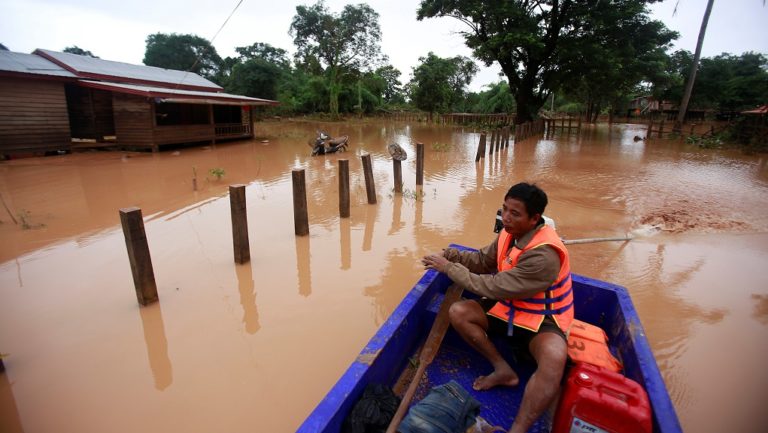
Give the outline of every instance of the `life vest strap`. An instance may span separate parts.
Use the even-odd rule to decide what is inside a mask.
[[[572,293],[572,285],[567,291],[560,295],[555,297],[547,298],[528,298],[521,300],[523,302],[542,305],[552,303],[559,302],[565,299],[568,295]],[[562,283],[558,283],[557,287],[553,286],[546,290],[551,292],[551,291],[562,286]],[[565,282],[570,279],[570,273],[569,276],[562,281]]]

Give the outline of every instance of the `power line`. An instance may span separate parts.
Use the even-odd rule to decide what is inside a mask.
[[[215,34],[210,41],[210,46],[213,46],[213,42],[229,21],[230,19],[243,2],[245,0],[239,0],[236,5]],[[205,53],[207,48],[206,46],[201,52],[196,59],[192,66],[191,66],[186,70],[184,75],[181,80],[177,85],[177,89],[186,78],[187,74],[199,63],[201,58]]]

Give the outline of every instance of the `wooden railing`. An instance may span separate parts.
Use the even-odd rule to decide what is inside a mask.
[[[215,124],[215,135],[217,138],[224,137],[239,136],[243,136],[250,135],[251,131],[251,127],[249,124],[234,123],[230,124]]]

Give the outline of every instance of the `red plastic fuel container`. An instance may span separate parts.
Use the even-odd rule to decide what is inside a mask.
[[[578,363],[569,372],[560,402],[555,414],[552,433],[648,433],[652,432],[651,409],[647,394],[642,386],[618,373],[586,363]]]

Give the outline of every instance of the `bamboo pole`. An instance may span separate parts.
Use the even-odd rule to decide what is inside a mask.
[[[366,154],[361,156],[363,166],[366,189],[367,197],[369,204],[376,204],[377,202],[374,181],[372,171],[372,163],[370,154]]]
[[[294,169],[292,172],[293,198],[295,235],[300,236],[304,236],[309,234],[308,214],[306,193],[305,170],[303,169]]]
[[[339,169],[339,210],[341,218],[346,218],[350,216],[350,198],[349,175],[349,161],[345,159],[341,159],[338,161]]]
[[[632,240],[634,238],[628,235],[623,237],[614,237],[590,238],[567,240],[563,239],[563,244],[568,245],[581,244],[601,242],[616,241],[623,242]]]
[[[120,218],[123,231],[136,293],[138,302],[142,305],[146,305],[158,301],[157,289],[148,245],[142,217],[141,209],[137,207],[124,208],[119,210]]]
[[[231,216],[233,239],[234,259],[236,263],[241,264],[248,262],[250,258],[248,231],[245,185],[240,184],[229,186]]]

